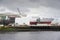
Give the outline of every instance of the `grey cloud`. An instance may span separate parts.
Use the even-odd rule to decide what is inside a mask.
[[[19,10],[24,10],[24,11],[28,9],[26,8],[34,7],[38,7],[38,4],[34,3],[32,3],[28,0],[0,0],[0,6],[4,6],[12,10],[16,11],[17,9],[16,10],[17,7],[21,9]]]
[[[26,8],[32,8],[30,7],[35,8],[42,6],[51,7],[53,8],[60,9],[60,0],[0,0],[0,6],[4,6],[14,11],[17,11],[17,7],[20,8],[21,12],[23,9],[24,13],[26,11],[30,11]]]
[[[43,4],[46,6],[55,8],[60,9],[60,1],[58,0],[47,0],[46,4]]]
[[[42,4],[42,6],[51,7],[55,8],[60,9],[60,0],[32,0],[29,2],[37,3],[41,6]]]
[[[56,8],[60,9],[60,0],[0,0],[0,5],[6,6],[10,8],[21,7],[19,8],[24,7],[26,8],[27,7],[38,7],[42,5],[44,6]]]
[[[34,3],[39,2],[40,2],[40,0],[28,0],[31,2],[36,2]]]

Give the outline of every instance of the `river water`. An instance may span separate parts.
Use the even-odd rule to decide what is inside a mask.
[[[35,32],[6,32],[0,33],[0,40],[60,40],[60,32],[58,31],[59,32],[53,31],[37,31]]]

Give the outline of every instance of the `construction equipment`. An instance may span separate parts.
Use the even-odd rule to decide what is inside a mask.
[[[17,8],[18,12],[21,17],[26,17],[27,15],[26,14],[22,14],[19,9],[20,8]]]

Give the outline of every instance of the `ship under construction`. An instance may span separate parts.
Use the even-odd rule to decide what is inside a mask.
[[[42,18],[38,18],[34,20],[31,20],[30,22],[30,26],[51,26],[51,24],[54,19],[52,18],[44,18],[40,19]]]

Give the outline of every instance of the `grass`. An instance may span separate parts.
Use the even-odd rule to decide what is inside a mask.
[[[0,31],[15,31],[15,28],[3,27],[2,28],[1,26]]]

